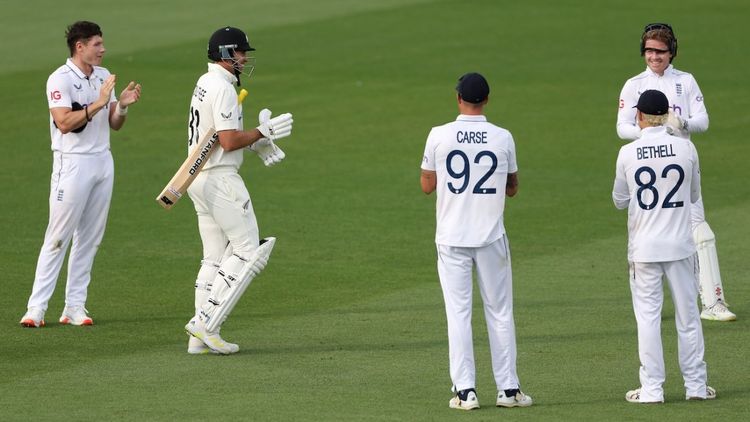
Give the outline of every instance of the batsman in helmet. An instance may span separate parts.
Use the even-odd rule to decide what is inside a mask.
[[[243,130],[243,109],[234,86],[240,86],[240,78],[251,74],[252,70],[247,53],[255,50],[242,30],[227,26],[214,32],[208,42],[207,56],[209,60],[207,72],[198,79],[192,95],[188,119],[188,152],[197,147],[198,139],[205,133],[216,133],[218,145],[188,190],[196,211],[203,248],[203,256],[195,285],[195,314],[184,328],[189,335],[188,353],[195,354],[213,353],[230,354],[239,352],[239,346],[224,340],[220,335],[221,326],[251,282],[266,266],[276,239],[272,237],[261,239],[250,196],[239,172],[246,151],[256,153],[268,167],[284,159],[284,154],[273,141],[289,136],[292,129],[292,114],[286,113],[273,118],[269,109],[260,111],[258,126],[248,130]]]

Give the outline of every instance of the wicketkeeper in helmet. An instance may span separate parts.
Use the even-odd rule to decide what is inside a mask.
[[[667,128],[670,134],[689,139],[691,133],[707,131],[709,124],[709,120],[701,91],[694,77],[689,73],[675,69],[671,63],[677,55],[678,43],[672,27],[665,23],[654,23],[646,26],[641,36],[640,53],[645,59],[647,67],[645,71],[627,80],[620,94],[618,115],[616,127],[618,135],[621,139],[630,141],[640,137],[641,130],[636,121],[636,105],[641,93],[651,89],[663,92],[669,98],[670,108]],[[699,277],[700,285],[699,291],[703,307],[701,319],[732,322],[737,316],[728,310],[721,278],[714,234],[705,219],[704,207],[702,197],[691,206],[691,218],[694,241],[696,245],[700,269]]]
[[[185,327],[189,336],[188,352],[192,354],[214,353],[231,354],[239,351],[239,346],[221,339],[220,327],[250,283],[265,267],[275,242],[275,238],[260,239],[258,227],[249,193],[238,171],[243,161],[244,151],[255,152],[268,167],[284,159],[284,154],[273,141],[291,135],[292,115],[288,113],[271,118],[271,112],[266,109],[260,112],[258,126],[249,130],[243,130],[243,109],[233,85],[239,86],[242,74],[249,76],[252,71],[247,53],[253,50],[245,33],[238,28],[226,27],[215,31],[208,41],[208,71],[199,78],[192,96],[188,121],[188,150],[196,147],[197,141],[205,132],[215,132],[218,137],[217,144],[204,167],[187,191],[197,212],[199,231],[203,246],[203,257],[195,285],[195,314]]]

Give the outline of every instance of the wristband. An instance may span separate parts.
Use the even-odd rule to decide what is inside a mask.
[[[89,116],[88,109],[88,105],[84,105],[83,108],[85,112],[86,121],[91,122],[91,118]]]
[[[118,101],[116,109],[117,113],[119,116],[123,116],[127,115],[128,112],[128,108],[126,107],[121,107],[120,102]]]

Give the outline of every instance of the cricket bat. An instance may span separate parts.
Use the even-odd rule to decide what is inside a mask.
[[[199,139],[197,145],[192,151],[160,194],[156,197],[156,201],[164,208],[168,210],[172,208],[181,197],[186,193],[188,188],[197,176],[207,161],[213,151],[218,140],[218,133],[211,128]],[[248,93],[246,89],[242,89],[238,95],[238,103],[242,103]]]

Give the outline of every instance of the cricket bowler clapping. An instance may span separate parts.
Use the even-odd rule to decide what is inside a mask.
[[[238,171],[243,161],[243,150],[250,149],[256,152],[268,167],[284,159],[284,154],[272,141],[291,135],[293,117],[288,113],[272,118],[269,110],[260,111],[259,126],[250,130],[242,130],[242,107],[238,102],[234,84],[240,85],[240,75],[251,75],[254,66],[248,64],[247,52],[253,50],[245,33],[237,28],[225,27],[213,32],[208,43],[208,71],[198,79],[191,101],[188,123],[188,149],[197,148],[197,141],[206,133],[216,132],[219,145],[211,154],[203,168],[187,190],[197,212],[199,231],[203,246],[203,257],[195,285],[195,315],[184,328],[189,335],[188,353],[195,354],[211,353],[230,354],[239,352],[239,346],[223,340],[219,333],[222,324],[254,277],[264,269],[275,242],[275,238],[259,239],[259,232],[250,196]]]
[[[68,261],[68,273],[65,294],[65,306],[59,320],[61,324],[80,326],[94,325],[85,307],[93,262],[104,233],[113,190],[114,170],[113,159],[110,150],[110,129],[119,130],[125,124],[128,106],[138,101],[141,94],[141,85],[131,81],[121,93],[119,101],[115,96],[116,77],[101,65],[105,51],[102,29],[95,22],[79,21],[67,27],[66,37],[71,57],[50,75],[47,81],[47,97],[50,116],[49,121],[53,155],[53,167],[49,200],[49,221],[38,259],[32,292],[20,324],[26,327],[40,327],[45,325],[44,316],[56,285],[68,247],[72,244]]]

